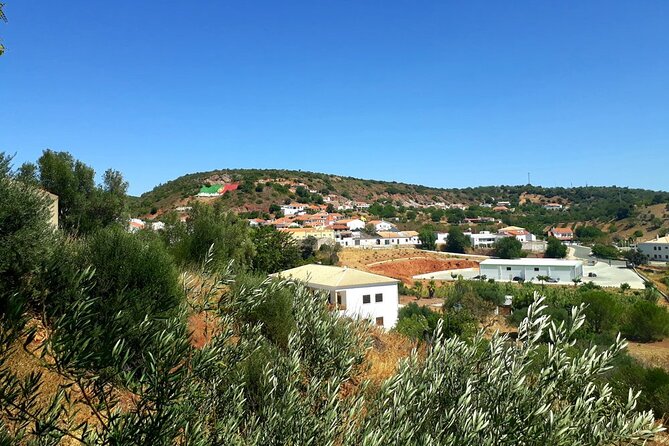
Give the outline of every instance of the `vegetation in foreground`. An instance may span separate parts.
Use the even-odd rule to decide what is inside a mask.
[[[586,322],[583,306],[573,306],[563,322],[546,313],[545,300],[533,295],[515,341],[501,334],[486,341],[481,335],[454,331],[460,320],[437,320],[426,351],[415,351],[399,364],[396,373],[376,386],[359,379],[372,338],[369,325],[337,317],[326,310],[325,297],[293,282],[265,279],[267,271],[280,266],[257,258],[256,242],[232,219],[212,217],[208,210],[185,231],[177,228],[161,237],[151,233],[126,233],[113,221],[81,235],[67,235],[47,228],[47,202],[9,170],[8,159],[2,156],[0,183],[0,248],[18,254],[20,262],[2,265],[0,297],[0,444],[114,444],[133,445],[278,444],[405,445],[442,444],[603,444],[640,442],[658,432],[652,411],[638,412],[635,392],[620,399],[603,379],[626,344],[617,338],[604,348],[575,349]],[[42,363],[40,369],[23,376],[10,366],[15,349],[25,349]],[[203,314],[210,335],[202,347],[191,345],[187,318]],[[466,307],[467,298],[453,299],[453,309]]]

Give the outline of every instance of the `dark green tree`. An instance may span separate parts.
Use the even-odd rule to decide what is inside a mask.
[[[254,246],[254,254],[251,261],[251,268],[256,272],[269,274],[297,266],[301,258],[300,250],[297,244],[293,238],[289,233],[279,231],[272,226],[260,226],[251,230],[251,239]]]
[[[545,257],[550,258],[562,258],[566,257],[567,252],[567,248],[561,241],[554,237],[549,237],[547,243],[547,248],[545,253]]]
[[[434,251],[436,246],[437,235],[433,226],[429,225],[425,225],[420,229],[419,233],[419,237],[421,244],[422,249]]]
[[[445,250],[448,252],[459,253],[464,253],[465,251],[471,244],[469,237],[465,236],[462,230],[457,226],[451,226],[449,230],[447,239],[446,240]]]
[[[524,257],[524,253],[522,249],[522,244],[519,240],[514,237],[504,237],[495,242],[493,250],[495,256],[504,259],[513,259],[517,258]]]

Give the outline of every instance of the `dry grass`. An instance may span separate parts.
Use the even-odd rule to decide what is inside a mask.
[[[375,329],[372,334],[373,344],[372,348],[368,350],[365,361],[365,366],[360,376],[360,380],[369,380],[373,385],[377,386],[395,374],[398,365],[401,360],[409,356],[412,350],[417,347],[417,342],[413,341],[406,337],[396,332],[387,332]]]

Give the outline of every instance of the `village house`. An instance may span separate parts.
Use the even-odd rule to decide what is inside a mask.
[[[421,242],[418,236],[418,232],[414,231],[380,231],[376,234],[380,237],[380,244],[384,246],[393,245],[411,245],[415,246],[421,244]]]
[[[282,204],[280,208],[284,216],[288,216],[299,215],[304,213],[306,208],[306,205],[301,204],[297,203],[290,203],[292,204],[283,205]]]
[[[564,243],[569,243],[573,242],[574,238],[574,233],[573,229],[569,228],[563,228],[555,227],[548,231],[549,236],[556,238]]]
[[[498,234],[505,236],[510,236],[514,237],[523,243],[527,242],[531,242],[536,240],[536,236],[528,231],[524,228],[515,226],[508,226],[498,230]]]
[[[543,206],[545,210],[561,210],[563,209],[563,205],[558,203],[548,203]]]
[[[352,219],[341,219],[336,222],[337,226],[344,225],[347,230],[353,231],[357,231],[361,230],[365,228],[365,223],[363,220],[356,218]]]
[[[396,229],[394,225],[390,223],[383,220],[373,220],[368,223],[369,224],[373,225],[376,232],[385,231],[391,231],[395,229]]]
[[[360,319],[367,319],[373,324],[388,329],[393,328],[397,322],[399,301],[398,292],[398,280],[391,278],[358,270],[352,268],[309,264],[277,273],[272,277],[289,278],[302,282],[311,289],[325,291],[328,296],[328,302],[340,315]]]
[[[328,241],[334,243],[335,239],[335,235],[334,231],[330,228],[320,227],[311,227],[301,228],[279,228],[278,230],[285,233],[289,234],[297,241],[302,241],[310,237],[312,237],[318,240]]]
[[[638,244],[637,247],[640,252],[647,256],[650,261],[657,262],[669,262],[669,235],[664,237],[660,237],[644,242]]]

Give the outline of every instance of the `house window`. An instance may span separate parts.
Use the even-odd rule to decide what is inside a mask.
[[[536,266],[534,269],[535,272],[538,272],[539,270],[538,266],[537,268]]]
[[[511,267],[506,267],[507,272],[508,271],[511,271]]]
[[[383,300],[383,295],[382,293],[378,293],[376,294],[375,295],[375,302],[382,302]]]
[[[369,304],[371,301],[371,295],[363,295],[363,304]]]
[[[384,324],[384,318],[382,317],[377,317],[376,320],[376,325],[379,326],[383,326]]]

